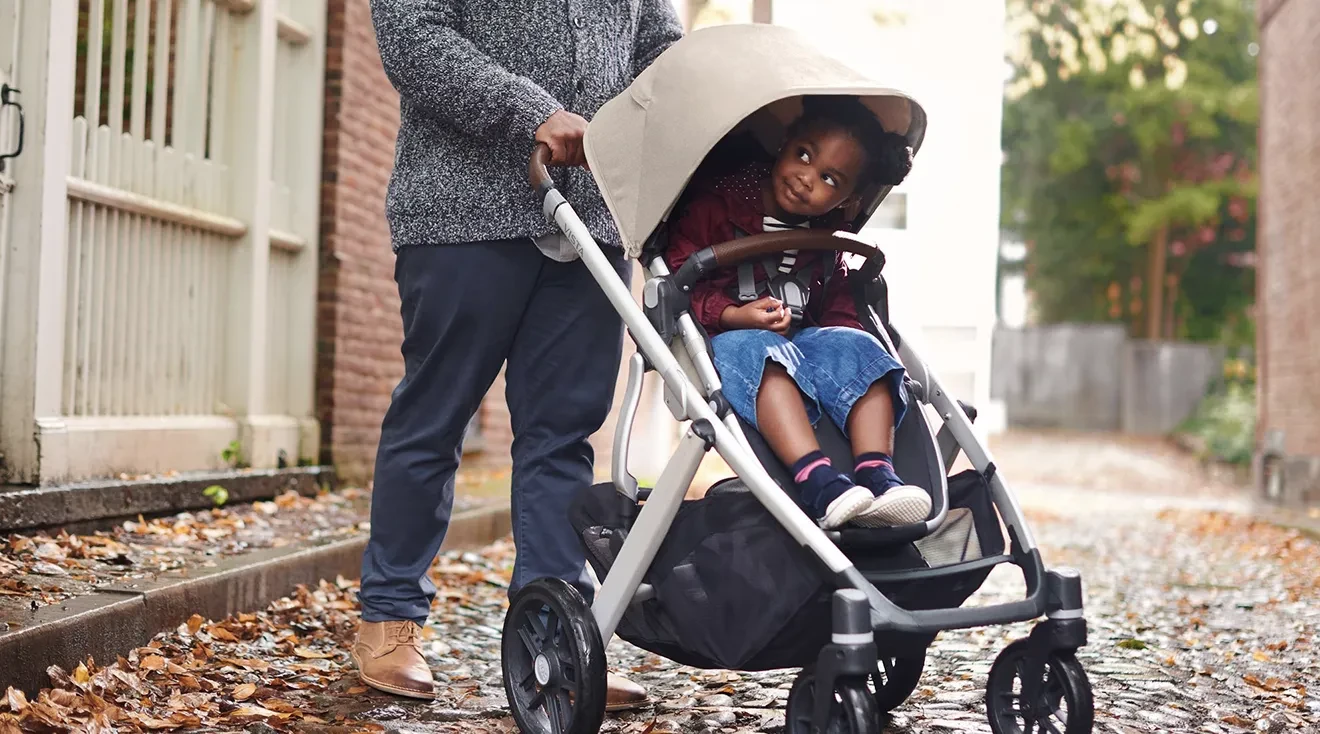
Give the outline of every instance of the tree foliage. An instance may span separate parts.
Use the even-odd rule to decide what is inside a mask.
[[[1045,321],[1117,321],[1127,323],[1135,335],[1198,339],[1249,340],[1249,308],[1253,300],[1258,106],[1254,11],[1241,0],[1011,0],[1010,7],[1012,77],[1008,88],[1004,127],[1003,225],[1029,246],[1025,268],[1039,317]]]

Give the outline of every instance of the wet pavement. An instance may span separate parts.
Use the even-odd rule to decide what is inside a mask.
[[[1077,567],[1084,579],[1091,642],[1078,655],[1095,689],[1097,732],[1320,732],[1320,540],[1235,513],[1245,506],[1238,488],[1159,446],[1027,436],[1028,450],[999,449],[1000,466],[1019,492],[1048,565]],[[37,721],[58,714],[118,721],[120,729],[456,732],[513,732],[500,681],[499,646],[513,548],[507,540],[476,553],[446,554],[432,571],[439,592],[423,646],[441,687],[438,701],[418,703],[368,691],[359,684],[346,653],[356,622],[351,582],[324,583],[257,614],[215,623],[198,619],[117,663],[55,675],[62,684],[31,702],[0,699],[0,733],[22,721],[23,730],[40,730]],[[643,711],[606,718],[606,732],[780,732],[785,701],[796,670],[743,674],[684,668],[615,640],[610,647],[610,664],[647,687],[655,704]],[[895,713],[889,732],[989,732],[984,710],[984,681],[996,653],[1031,627],[1017,625],[942,634],[933,646],[917,691]],[[967,604],[982,605],[1021,597],[1021,575],[1001,567]]]

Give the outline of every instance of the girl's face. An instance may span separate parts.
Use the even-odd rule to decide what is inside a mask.
[[[861,145],[843,129],[835,127],[816,126],[801,133],[787,142],[780,153],[771,174],[771,184],[775,202],[784,213],[805,217],[819,217],[844,204],[853,195],[859,178],[862,173],[865,152]]]

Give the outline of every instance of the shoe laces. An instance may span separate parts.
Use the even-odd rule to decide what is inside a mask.
[[[410,646],[417,647],[419,643],[418,633],[418,629],[416,625],[410,622],[401,622],[388,626],[387,631],[391,642],[400,646]]]

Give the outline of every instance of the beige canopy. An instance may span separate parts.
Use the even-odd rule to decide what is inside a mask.
[[[733,130],[751,131],[768,150],[777,150],[786,126],[800,114],[803,95],[857,95],[875,114],[886,130],[906,135],[915,155],[926,131],[926,112],[907,95],[880,85],[815,47],[802,35],[788,28],[764,24],[719,25],[693,32],[668,49],[623,92],[602,107],[591,122],[584,141],[585,155],[630,256],[638,256],[645,240],[668,215],[692,175],[713,147]],[[861,208],[850,229],[857,232],[890,190],[887,186],[863,193]]]

